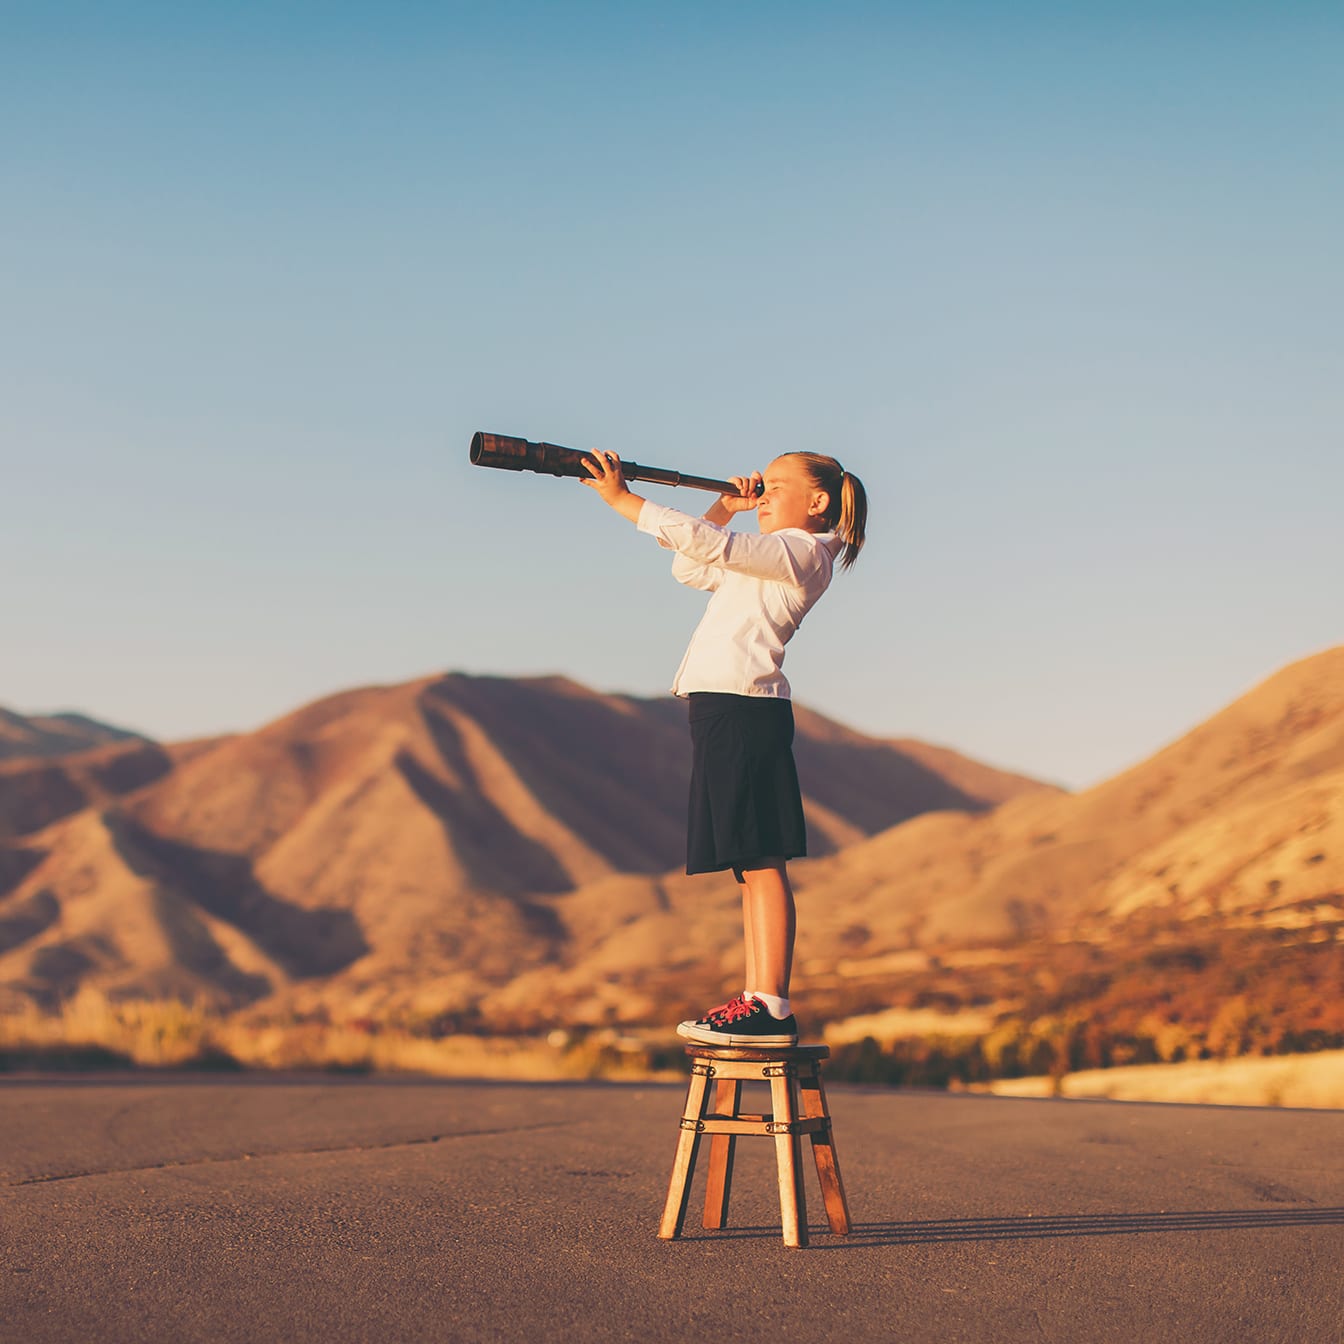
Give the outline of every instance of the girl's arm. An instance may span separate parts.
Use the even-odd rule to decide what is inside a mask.
[[[797,535],[734,533],[712,519],[718,511],[726,515],[756,507],[757,497],[745,494],[740,500],[722,495],[703,520],[654,503],[632,493],[626,485],[617,455],[598,451],[584,464],[592,477],[581,483],[596,490],[608,505],[696,566],[728,570],[800,587],[819,562],[819,548]]]
[[[640,512],[646,500],[630,491],[624,477],[619,457],[615,453],[593,450],[593,460],[586,460],[584,464],[592,479],[582,479],[580,483],[595,488],[605,502],[637,525]],[[720,495],[705,513],[704,519],[719,527],[726,526],[733,513],[754,509],[759,501],[756,488],[762,473],[756,472],[749,477],[728,477],[737,488],[737,495]]]
[[[641,510],[648,501],[630,491],[625,482],[618,457],[614,453],[594,452],[595,462],[584,462],[592,479],[583,479],[581,483],[594,488],[608,505],[637,525]],[[673,557],[672,576],[683,585],[708,591],[716,591],[722,579],[722,571],[688,558],[678,552]],[[718,512],[726,522],[729,512],[717,500],[705,516],[709,519]]]
[[[689,559],[679,552],[674,552],[671,570],[672,576],[680,583],[686,586],[712,592],[718,589],[724,576],[724,570]]]
[[[681,557],[700,566],[740,573],[760,579],[801,587],[830,556],[828,552],[809,537],[797,531],[763,534],[739,533],[647,500],[642,506],[636,520],[639,530],[654,536],[661,545],[676,550]]]
[[[720,495],[703,515],[705,520],[719,527],[726,527],[734,513],[755,508],[758,500],[755,488],[761,474],[757,472],[748,477],[728,477],[737,489],[736,495]],[[722,582],[724,569],[691,558],[675,550],[672,568],[673,577],[684,585],[714,592]],[[659,544],[667,548],[670,544],[660,539]]]

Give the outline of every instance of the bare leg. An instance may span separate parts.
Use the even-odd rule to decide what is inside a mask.
[[[744,884],[741,888],[744,937],[744,958],[745,962],[744,985],[750,989],[765,989],[757,981],[756,939],[754,913],[754,904],[750,897],[749,887]]]
[[[784,998],[788,998],[796,928],[796,910],[785,859],[762,859],[760,867],[743,870],[744,931],[746,947],[747,987]]]

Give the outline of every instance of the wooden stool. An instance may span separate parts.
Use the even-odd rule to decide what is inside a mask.
[[[787,1048],[727,1048],[687,1045],[692,1068],[679,1139],[659,1237],[672,1240],[681,1234],[689,1201],[690,1187],[701,1134],[712,1134],[703,1224],[708,1230],[726,1227],[736,1138],[743,1134],[775,1137],[783,1237],[787,1247],[806,1247],[809,1238],[799,1136],[809,1134],[830,1230],[836,1235],[850,1232],[849,1213],[834,1146],[828,1109],[820,1072],[820,1061],[830,1055],[825,1045]],[[767,1080],[771,1091],[771,1113],[760,1115],[739,1113],[743,1081]],[[715,1079],[714,1111],[708,1112],[709,1080]]]

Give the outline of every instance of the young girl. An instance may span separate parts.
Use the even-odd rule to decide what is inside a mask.
[[[586,465],[591,477],[582,483],[674,555],[672,573],[681,582],[713,594],[672,684],[672,694],[688,698],[693,757],[688,823],[687,874],[731,869],[742,887],[746,977],[744,993],[677,1028],[683,1038],[706,1045],[796,1045],[797,1027],[788,998],[796,922],[786,861],[806,854],[804,818],[792,747],[794,728],[789,685],[781,670],[785,645],[831,581],[834,561],[848,569],[864,545],[867,505],[863,484],[831,457],[805,452],[788,453],[772,461],[764,474],[731,478],[739,493],[721,495],[701,520],[631,493],[615,454],[595,451]],[[755,509],[761,535],[729,531],[732,515]]]

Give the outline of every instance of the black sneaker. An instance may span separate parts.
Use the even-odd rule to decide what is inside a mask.
[[[753,997],[731,1001],[698,1022],[683,1021],[677,1028],[678,1036],[695,1043],[724,1047],[776,1046],[791,1047],[797,1044],[797,1024],[793,1014],[782,1020],[773,1017],[762,1001]]]

